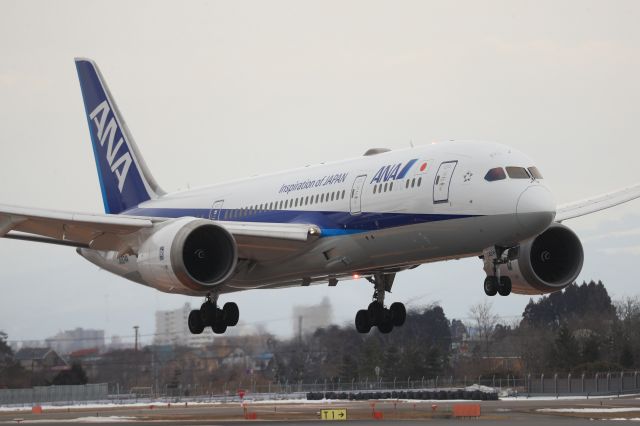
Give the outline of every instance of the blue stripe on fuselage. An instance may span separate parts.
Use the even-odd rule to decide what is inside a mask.
[[[403,179],[408,172],[411,167],[416,163],[417,159],[412,159],[407,163],[395,178],[395,180]]]
[[[231,219],[230,216],[233,209],[220,209],[218,220],[238,222],[294,223],[313,224],[321,228],[322,236],[334,236],[386,229],[415,224],[473,217],[478,215],[448,214],[383,213],[365,212],[357,215],[352,215],[348,212],[336,211],[311,211],[277,210],[259,211],[244,217]],[[210,209],[145,208],[135,208],[122,213],[127,215],[174,218],[189,216],[209,219]]]

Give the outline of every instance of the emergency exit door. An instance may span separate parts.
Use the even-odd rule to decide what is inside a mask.
[[[360,214],[362,210],[362,199],[363,187],[366,179],[366,175],[359,175],[355,180],[352,187],[350,201],[350,210],[352,215]]]
[[[221,212],[224,201],[225,200],[218,200],[216,201],[215,201],[210,211],[209,215],[209,219],[212,220],[220,220],[220,212]]]

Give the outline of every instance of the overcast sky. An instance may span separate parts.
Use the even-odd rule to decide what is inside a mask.
[[[640,181],[637,164],[640,153],[640,2],[634,1],[442,1],[304,1],[167,2],[163,1],[0,1],[0,7],[0,203],[86,212],[103,212],[100,193],[73,57],[86,56],[98,62],[147,162],[161,186],[170,191],[325,161],[358,156],[371,147],[398,148],[457,138],[489,140],[510,145],[532,156],[561,204]],[[155,310],[177,308],[187,300],[198,306],[202,300],[160,293],[104,272],[80,258],[73,249],[0,239],[0,327],[14,339],[40,339],[77,326],[106,329],[107,334],[132,335],[132,325],[140,325],[143,336],[153,334]],[[635,276],[640,252],[640,205],[640,201],[568,223],[584,241],[586,261],[579,280],[602,279],[615,297],[640,294]],[[336,321],[348,321],[369,302],[373,288],[363,280],[328,286],[239,293],[220,298],[238,302],[242,320],[285,336],[292,331],[291,304],[317,304],[325,294],[332,300]],[[477,258],[424,266],[398,275],[390,301],[412,301],[408,307],[439,301],[449,318],[467,318],[469,306],[484,299],[482,264]],[[493,297],[495,311],[507,319],[520,316],[528,296]]]

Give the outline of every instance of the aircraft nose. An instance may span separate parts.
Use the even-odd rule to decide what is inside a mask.
[[[525,189],[519,197],[516,208],[517,219],[524,231],[532,236],[543,232],[553,222],[556,212],[556,206],[554,197],[548,189],[541,185],[534,185]]]

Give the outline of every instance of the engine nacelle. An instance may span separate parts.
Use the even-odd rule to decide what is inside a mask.
[[[583,248],[579,238],[572,230],[561,224],[553,224],[540,235],[520,245],[516,256],[509,256],[515,258],[504,264],[500,264],[500,275],[510,277],[512,284],[512,292],[519,294],[539,294],[555,292],[562,289],[572,283],[577,277],[582,269],[584,258]]]
[[[144,281],[161,290],[171,292],[179,288],[192,290],[198,292],[205,292],[224,282],[234,273],[237,262],[237,246],[234,238],[227,230],[207,220],[192,218],[180,218],[159,225],[140,246],[137,259],[139,272]]]

